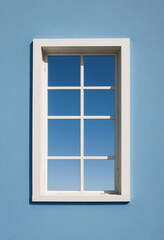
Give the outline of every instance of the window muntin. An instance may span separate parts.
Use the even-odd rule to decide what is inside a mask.
[[[130,200],[130,74],[130,57],[129,39],[117,39],[35,39],[33,42],[33,192],[32,201],[63,201],[80,202],[78,201],[95,202],[116,202],[124,201],[126,202]],[[82,55],[99,56],[97,55],[106,56],[117,56],[117,70],[115,73],[115,86],[111,82],[110,86],[103,86],[99,83],[95,86],[93,85],[89,86],[83,81],[83,90],[96,90],[98,85],[101,90],[106,90],[113,89],[115,93],[115,102],[117,106],[115,114],[115,127],[116,131],[115,138],[115,159],[111,157],[109,159],[113,160],[118,159],[115,162],[115,192],[112,193],[104,191],[86,191],[81,192],[77,191],[65,191],[61,192],[47,191],[48,183],[47,175],[48,169],[47,159],[48,147],[47,144],[48,132],[48,120],[61,119],[62,116],[54,115],[48,116],[48,90],[58,90],[60,89],[65,90],[70,87],[77,90],[80,90],[80,86],[81,72],[78,82],[72,87],[69,81],[68,86],[64,87],[66,84],[54,86],[54,84],[46,82],[48,72],[47,61],[47,55],[51,56],[55,55],[68,56],[78,56]],[[51,160],[58,157],[58,160],[64,159],[81,160],[80,155],[76,158],[69,156],[50,156],[48,159]],[[71,120],[71,119],[80,120],[80,116],[71,116],[67,115],[63,118]],[[99,160],[94,156],[88,156],[87,158],[83,156],[84,160]],[[84,121],[95,118],[94,114],[85,117]],[[103,157],[102,160],[107,159],[107,157]],[[83,79],[84,81],[84,70],[83,72]],[[102,116],[106,119],[106,115]],[[109,119],[113,119],[111,115]]]

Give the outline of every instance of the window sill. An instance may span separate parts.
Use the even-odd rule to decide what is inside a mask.
[[[109,194],[108,193],[100,194],[81,194],[66,194],[62,193],[64,194],[46,195],[37,196],[33,195],[32,200],[34,202],[130,202],[130,195]]]

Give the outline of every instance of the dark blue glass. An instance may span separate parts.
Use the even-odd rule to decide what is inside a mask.
[[[67,191],[80,190],[80,161],[78,160],[48,160],[48,190],[51,191]]]
[[[115,180],[114,182],[115,176],[115,167],[114,160],[84,160],[84,190],[93,191],[105,191],[114,190],[115,188]]]
[[[85,90],[84,95],[84,103],[85,103],[84,107],[84,111],[85,115],[114,115],[115,113],[115,91],[113,90]]]
[[[84,152],[85,156],[114,156],[115,154],[115,120],[84,120]]]
[[[57,116],[71,115],[69,116],[76,115],[80,115],[80,91],[78,90],[49,90],[48,93],[48,115],[51,116],[55,115],[53,116],[59,115]]]
[[[48,120],[48,155],[51,156],[79,156],[80,154],[80,120]]]
[[[114,86],[115,84],[115,57],[113,56],[84,56],[84,85],[87,86]]]
[[[48,86],[79,86],[80,84],[80,56],[49,56],[48,59]]]

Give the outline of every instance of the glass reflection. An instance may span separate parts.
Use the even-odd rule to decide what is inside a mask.
[[[84,82],[85,86],[114,86],[115,84],[115,57],[113,56],[84,56]]]
[[[48,120],[48,155],[51,156],[79,156],[80,154],[80,120]]]
[[[85,115],[114,115],[115,113],[115,91],[113,90],[85,90],[84,95],[84,102],[85,100],[84,111]]]
[[[51,116],[64,116],[80,115],[80,91],[78,90],[49,90],[48,93],[48,115]]]
[[[79,86],[80,84],[80,56],[49,56],[48,59],[48,86]]]
[[[113,120],[85,120],[84,123],[84,150],[85,156],[114,156],[115,154],[115,121]]]
[[[48,160],[48,190],[53,191],[51,190],[58,191],[65,191],[76,190],[80,190],[80,161],[78,160]]]
[[[84,190],[97,191],[105,191],[114,190],[115,188],[115,183],[114,179],[115,177],[115,173],[114,160],[85,160],[84,163]]]

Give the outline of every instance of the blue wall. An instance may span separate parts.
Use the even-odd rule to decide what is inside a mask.
[[[52,239],[61,240],[133,240],[164,240],[164,235],[164,183],[164,77],[164,60],[163,56],[164,32],[164,0],[158,0],[77,0],[0,0],[0,119],[0,239],[5,240],[37,240],[48,240]],[[31,43],[33,38],[112,38],[115,37],[131,37],[131,197],[131,203],[127,204],[30,204],[31,187],[31,80]]]

